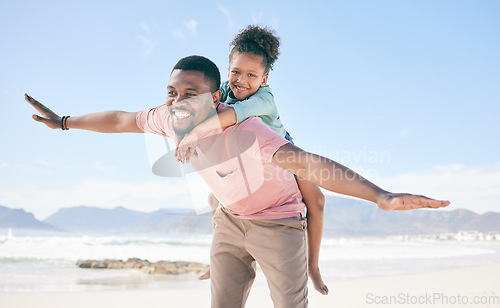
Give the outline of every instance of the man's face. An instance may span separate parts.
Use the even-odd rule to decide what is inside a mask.
[[[190,132],[195,127],[209,117],[215,114],[216,104],[218,101],[215,95],[211,93],[209,84],[206,81],[203,73],[198,71],[184,70],[175,69],[171,74],[169,82],[166,104],[172,117],[174,131],[177,135],[182,136]]]

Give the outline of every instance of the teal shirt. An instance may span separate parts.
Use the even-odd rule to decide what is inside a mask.
[[[229,82],[225,81],[221,85],[220,89],[222,93],[221,101],[226,103],[233,108],[237,116],[237,120],[236,124],[240,123],[248,118],[252,116],[257,116],[261,118],[264,124],[265,124],[281,136],[285,137],[286,131],[282,123],[281,122],[271,89],[268,85],[259,88],[256,93],[243,100],[239,100],[235,98],[229,86]]]

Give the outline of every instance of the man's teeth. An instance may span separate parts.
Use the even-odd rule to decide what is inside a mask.
[[[190,116],[191,114],[188,112],[184,110],[175,110],[174,113],[177,118],[186,118]]]

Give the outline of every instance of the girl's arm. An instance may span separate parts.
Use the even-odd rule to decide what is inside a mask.
[[[223,128],[233,125],[237,123],[237,118],[236,113],[233,108],[230,107],[226,109],[219,112],[214,116],[209,118],[194,128],[191,133],[193,132],[198,135],[208,132],[212,130]]]
[[[233,108],[229,107],[204,121],[197,126],[189,133],[184,136],[177,146],[176,153],[177,160],[181,162],[189,162],[189,157],[196,154],[196,149],[198,142],[199,136],[204,133],[208,132],[212,130],[221,129],[236,124],[236,114]]]
[[[269,87],[268,86],[262,87],[255,93],[246,99],[233,104],[213,117],[209,118],[197,126],[178,143],[176,152],[178,161],[185,162],[189,162],[189,157],[196,154],[195,150],[198,142],[199,136],[212,130],[219,129],[223,129],[234,124],[238,124],[252,116],[261,116],[277,114],[277,109],[274,102],[274,98]]]
[[[275,112],[276,108],[274,102],[274,98],[269,88],[270,87],[262,87],[255,93],[246,99],[233,104],[226,109],[221,111],[217,115],[210,118],[201,123],[192,130],[197,134],[200,135],[209,131],[222,128],[222,129],[235,124],[238,124],[252,116],[261,116],[270,115]]]
[[[235,112],[237,117],[236,124],[240,123],[248,118],[252,116],[268,116],[272,118],[277,118],[278,114],[277,108],[274,99],[274,95],[273,95],[269,86],[259,88],[257,92],[245,100],[240,101],[235,103],[231,105]]]

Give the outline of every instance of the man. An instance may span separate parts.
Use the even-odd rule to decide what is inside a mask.
[[[440,201],[409,194],[394,194],[383,190],[346,167],[326,158],[301,150],[273,132],[257,118],[253,117],[241,123],[218,131],[213,131],[201,136],[196,149],[198,155],[191,158],[192,167],[203,177],[221,204],[214,215],[214,233],[211,251],[211,275],[212,307],[244,307],[255,275],[255,260],[259,263],[267,279],[275,307],[307,307],[307,262],[304,211],[304,205],[293,174],[331,191],[357,197],[377,203],[382,210],[406,210],[420,208],[437,208],[449,205],[449,201]],[[43,115],[32,117],[50,127],[66,129],[75,128],[108,133],[129,132],[140,133],[147,132],[164,135],[179,140],[200,123],[216,114],[217,110],[226,107],[220,103],[220,74],[215,64],[204,57],[192,56],[179,60],[169,78],[167,104],[148,110],[137,112],[109,111],[68,118],[59,116],[26,94],[25,99]]]

